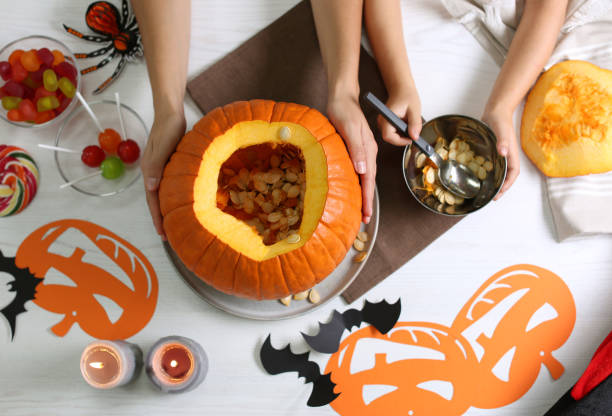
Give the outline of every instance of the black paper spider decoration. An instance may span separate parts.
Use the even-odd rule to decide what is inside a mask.
[[[103,82],[92,94],[98,94],[110,85],[121,73],[127,61],[131,61],[143,54],[142,45],[137,23],[134,15],[130,12],[127,0],[122,0],[122,10],[121,15],[114,5],[105,1],[100,1],[90,4],[85,14],[85,18],[88,28],[102,36],[86,35],[64,24],[64,28],[68,33],[88,41],[107,44],[106,46],[88,53],[78,53],[74,56],[80,59],[101,56],[110,52],[102,61],[95,65],[81,70],[82,75],[98,70],[108,64],[116,55],[120,55],[120,61],[112,75]]]

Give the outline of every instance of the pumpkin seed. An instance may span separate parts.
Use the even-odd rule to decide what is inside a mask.
[[[431,168],[432,169],[428,169],[425,176],[425,179],[427,183],[432,184],[435,182],[435,178],[436,174],[435,169]]]
[[[286,141],[290,139],[291,137],[291,129],[287,126],[282,126],[279,130],[279,136],[281,140]]]
[[[309,294],[309,290],[305,290],[305,291],[300,292],[293,295],[293,299],[296,300],[303,300],[307,298]]]
[[[293,215],[288,217],[288,225],[291,226],[292,226],[298,223],[299,219],[300,219],[298,215]]]
[[[311,289],[308,296],[308,300],[312,303],[315,304],[319,302],[320,302],[320,296],[318,292],[314,289]]]
[[[367,232],[365,231],[359,231],[357,235],[357,237],[360,241],[365,242],[367,242],[369,237]]]
[[[239,196],[237,192],[233,190],[231,190],[229,191],[230,199],[234,205],[238,205],[240,204],[240,200]]]
[[[243,207],[244,211],[248,214],[252,214],[255,210],[255,206],[253,200],[249,199],[246,199]]]
[[[289,296],[279,299],[280,303],[281,303],[286,306],[290,306],[292,296],[290,294]]]
[[[300,193],[300,186],[298,185],[292,185],[287,192],[287,197],[290,198],[296,198]]]
[[[294,181],[295,183],[298,179],[298,175],[295,173],[291,171],[287,171],[285,175],[286,180],[293,183]]]
[[[489,172],[493,170],[493,166],[492,162],[487,160],[488,161],[484,162],[483,166],[487,172]]]
[[[480,165],[482,165],[485,161],[484,157],[482,156],[475,156],[474,159],[474,161]]]
[[[457,150],[455,149],[453,149],[449,151],[448,158],[451,160],[456,160],[457,156]]]
[[[255,180],[254,183],[254,188],[258,191],[263,193],[267,193],[268,187],[267,189],[267,184],[263,181],[259,180]]]
[[[449,152],[446,148],[442,148],[436,151],[443,160],[447,160],[448,158]]]
[[[291,234],[287,237],[287,242],[293,244],[297,243],[299,242],[301,238],[299,234],[295,233]]]
[[[358,251],[363,251],[365,248],[365,243],[362,241],[358,239],[356,239],[353,244],[353,247]]]
[[[427,156],[424,154],[420,152],[419,153],[416,158],[415,161],[416,168],[420,169],[423,168],[427,159]]]
[[[261,209],[265,212],[263,213],[269,214],[273,212],[274,210],[274,205],[271,203],[267,201],[261,205]]]
[[[282,217],[282,213],[281,213],[277,211],[269,214],[267,220],[272,223],[279,221]]]
[[[367,256],[367,252],[366,251],[362,251],[354,256],[353,260],[357,263],[363,262]]]
[[[474,174],[477,174],[480,167],[480,165],[474,160],[473,160],[469,162],[467,166]]]
[[[445,192],[444,195],[444,202],[445,202],[449,205],[454,205],[455,203],[455,198],[453,194],[449,192]]]
[[[487,172],[485,168],[484,167],[480,167],[478,171],[477,175],[480,180],[485,180],[487,175]]]

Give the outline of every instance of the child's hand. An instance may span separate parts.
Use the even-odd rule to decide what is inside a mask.
[[[375,185],[376,167],[377,144],[361,109],[356,96],[345,95],[338,97],[330,97],[327,110],[330,119],[341,136],[345,141],[356,172],[360,175],[362,191],[362,221],[367,224],[371,218]]]
[[[401,118],[408,123],[408,130],[410,139],[405,137],[399,135],[397,131],[389,122],[379,115],[377,119],[382,138],[388,143],[399,146],[405,146],[411,141],[409,140],[418,138],[422,128],[421,109],[421,103],[416,89],[412,89],[405,93],[395,93],[391,92],[386,104],[391,110]]]
[[[497,138],[497,150],[499,154],[507,158],[507,174],[503,185],[500,191],[493,200],[498,200],[512,185],[520,173],[520,165],[518,144],[514,127],[512,113],[512,111],[500,112],[485,110],[482,119],[493,131]]]
[[[163,228],[162,219],[158,195],[158,190],[164,167],[169,158],[174,151],[178,142],[184,134],[186,126],[184,114],[172,113],[165,116],[156,116],[151,131],[148,141],[141,160],[141,169],[143,173],[147,203],[157,232],[165,242],[166,238]]]

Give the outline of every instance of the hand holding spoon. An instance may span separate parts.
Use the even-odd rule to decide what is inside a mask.
[[[468,168],[464,165],[454,160],[443,160],[429,143],[421,137],[413,141],[414,145],[423,152],[438,169],[438,178],[443,187],[452,193],[463,198],[467,199],[475,197],[478,193],[480,189],[481,183],[477,176]],[[407,124],[375,96],[369,91],[364,97],[383,117],[397,129],[400,134],[408,137]]]

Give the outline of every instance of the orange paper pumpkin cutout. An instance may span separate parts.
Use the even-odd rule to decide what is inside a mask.
[[[575,305],[570,291],[561,278],[547,270],[536,266],[522,264],[509,267],[495,274],[482,285],[459,312],[451,328],[432,323],[399,322],[385,336],[369,325],[348,336],[328,361],[325,373],[331,372],[331,380],[336,384],[335,393],[341,393],[330,405],[342,416],[399,415],[433,415],[460,416],[471,406],[482,408],[497,408],[515,401],[527,392],[536,380],[543,363],[548,369],[555,380],[563,374],[563,367],[550,353],[563,345],[572,332],[576,315]]]
[[[63,319],[50,329],[58,336],[64,336],[75,323],[91,336],[101,339],[124,339],[132,336],[141,330],[151,318],[155,310],[158,293],[158,283],[154,269],[145,256],[131,244],[104,228],[90,222],[72,219],[66,219],[47,224],[32,233],[21,243],[16,256],[16,263],[20,268],[28,267],[33,274],[44,278],[52,267],[73,281],[74,285],[45,284],[44,280],[37,288],[35,303],[48,311],[64,315]],[[130,281],[132,288],[118,277],[98,266],[82,259],[87,251],[77,246],[69,257],[51,252],[48,248],[69,230],[79,232],[92,242],[107,257],[116,264]],[[121,315],[114,323],[110,320],[106,310],[94,295],[106,297],[123,309]]]
[[[573,330],[576,313],[575,306],[571,292],[559,276],[543,268],[531,265],[521,264],[503,269],[486,281],[460,311],[452,325],[453,330],[461,333],[469,342],[479,360],[478,390],[473,399],[473,406],[481,408],[497,408],[513,402],[522,396],[531,388],[539,373],[542,362],[555,380],[563,374],[563,366],[550,353],[563,345]]]
[[[447,328],[438,324],[418,322],[399,322],[385,336],[369,325],[353,333],[342,342],[337,352],[333,354],[328,362],[325,372],[331,372],[331,379],[336,385],[335,392],[340,394],[330,405],[342,416],[357,415],[363,416],[450,415],[460,415],[468,409],[471,403],[473,370],[478,364],[467,342]]]

